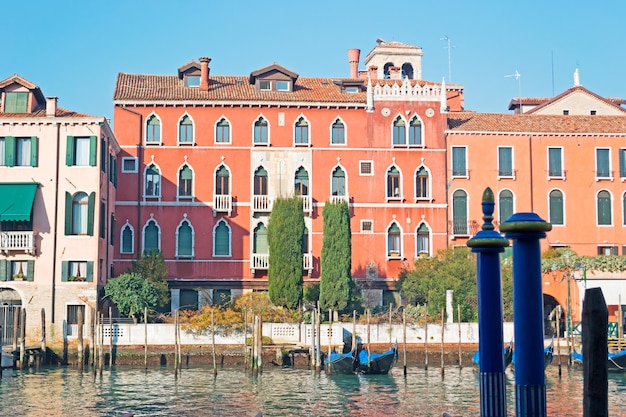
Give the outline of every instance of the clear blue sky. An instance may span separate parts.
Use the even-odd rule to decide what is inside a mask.
[[[60,107],[97,116],[112,117],[114,85],[118,72],[153,74],[176,74],[179,66],[202,56],[211,56],[211,74],[244,76],[275,61],[302,76],[349,77],[347,49],[361,48],[361,71],[364,57],[376,44],[376,38],[421,46],[423,50],[423,79],[435,81],[448,77],[448,50],[444,35],[451,39],[451,82],[465,85],[465,108],[482,112],[507,112],[508,102],[520,93],[527,97],[550,97],[572,87],[574,69],[579,68],[581,85],[604,97],[626,97],[624,24],[626,4],[623,0],[608,0],[599,2],[546,0],[490,1],[408,1],[402,2],[333,0],[256,2],[245,0],[215,1],[111,0],[99,2],[89,0],[51,1],[36,0],[28,2],[28,12],[15,10],[3,19],[4,44],[0,56],[0,80],[16,73],[38,85],[46,96],[58,96]],[[507,76],[517,71],[521,74],[520,82]]]

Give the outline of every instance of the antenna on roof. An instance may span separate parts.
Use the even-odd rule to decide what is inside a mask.
[[[455,46],[451,46],[451,42],[450,38],[446,35],[445,36],[440,38],[440,40],[447,41],[447,46],[443,47],[448,49],[448,82],[452,83],[451,72],[451,49]]]
[[[516,69],[514,73],[514,74],[505,75],[504,77],[515,77],[515,78],[518,82],[518,96],[520,113],[523,113],[522,101],[521,88],[521,75]]]

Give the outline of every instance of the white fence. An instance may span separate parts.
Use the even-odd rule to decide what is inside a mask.
[[[145,324],[114,324],[104,324],[102,328],[105,346],[111,343],[116,346],[143,346],[147,341],[147,345],[174,345],[175,324]],[[312,325],[305,324],[263,323],[263,335],[271,338],[274,344],[289,344],[299,346],[310,346],[312,342]],[[444,325],[443,342],[447,344],[456,344],[460,343],[478,344],[478,323],[453,323]],[[424,326],[406,325],[406,343],[411,344],[442,344],[441,324],[429,324],[427,330]],[[380,323],[369,325],[369,343],[403,343],[403,325]],[[329,325],[321,325],[321,345],[329,345],[329,335],[332,346],[340,346],[351,341],[353,327],[352,323],[333,323],[329,333]],[[205,334],[199,335],[181,330],[181,345],[209,345],[213,342],[210,330]],[[226,334],[217,329],[214,342],[219,345],[242,345],[244,341],[244,332],[234,332]],[[356,324],[356,335],[358,343],[367,343],[367,325]],[[504,323],[503,331],[505,344],[513,339],[513,323]],[[68,339],[76,339],[73,331]],[[252,335],[248,330],[248,338]],[[84,334],[88,335],[86,327]]]

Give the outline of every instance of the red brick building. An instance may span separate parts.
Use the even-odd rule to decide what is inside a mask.
[[[421,80],[421,47],[381,41],[365,58],[366,71],[359,71],[359,50],[349,50],[349,78],[307,78],[277,64],[252,70],[248,76],[211,75],[209,57],[183,65],[172,75],[119,74],[114,95],[115,134],[122,147],[116,213],[119,240],[114,262],[115,274],[122,273],[143,250],[162,249],[169,269],[168,282],[172,291],[172,308],[203,305],[223,296],[236,297],[244,291],[266,288],[268,263],[267,224],[275,197],[297,195],[302,196],[308,245],[303,254],[306,281],[319,281],[323,226],[322,209],[327,201],[346,200],[351,208],[353,275],[366,291],[372,303],[381,303],[385,297],[392,297],[399,271],[419,256],[430,255],[448,244],[446,190],[447,153],[444,138],[448,110],[463,110],[463,87]]]

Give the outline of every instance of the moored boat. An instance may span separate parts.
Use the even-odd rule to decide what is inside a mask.
[[[328,362],[332,373],[350,374],[355,372],[357,365],[357,361],[352,351],[347,353],[339,353],[332,351],[329,358]]]
[[[616,353],[609,353],[607,359],[607,368],[609,372],[626,372],[626,349]],[[583,363],[583,355],[575,350],[572,351],[571,356],[573,363]]]
[[[367,349],[363,349],[359,351],[358,357],[357,372],[364,374],[387,374],[397,361],[398,356],[397,345],[395,345],[387,351],[382,353],[376,353],[370,352],[369,355]]]

